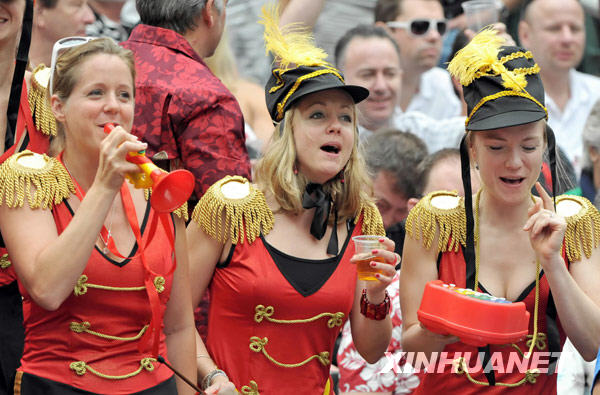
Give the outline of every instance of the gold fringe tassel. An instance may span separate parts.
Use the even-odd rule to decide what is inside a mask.
[[[386,235],[382,219],[380,214],[377,208],[373,203],[369,202],[370,203],[363,203],[361,210],[362,217],[363,221],[362,226],[362,235],[373,235],[384,236]],[[355,223],[359,220],[360,216],[356,216]]]
[[[75,192],[75,188],[70,176],[65,168],[54,158],[33,153],[29,149],[12,156],[0,166],[0,205],[4,203],[10,208],[22,207],[26,199],[31,209],[50,209],[61,202]],[[25,157],[32,157],[40,165],[35,167],[29,167],[18,162]],[[36,191],[31,192],[34,186]]]
[[[265,198],[262,192],[249,185],[249,192],[246,196],[239,198],[228,198],[223,193],[221,187],[229,182],[248,183],[245,178],[238,176],[226,176],[226,177],[212,185],[203,196],[196,206],[192,214],[192,219],[203,229],[206,234],[223,243],[230,241],[235,244],[244,242],[244,234],[247,241],[251,243],[262,234],[266,235],[273,229],[274,217],[266,202]]]
[[[426,249],[430,248],[436,235],[438,235],[438,240],[437,251],[440,252],[452,251],[457,252],[460,246],[466,244],[466,219],[463,199],[459,199],[456,207],[445,209],[436,207],[431,203],[432,199],[441,194],[451,196],[458,196],[449,192],[435,192],[423,198],[410,212],[406,222],[406,231],[409,236],[416,240],[422,240],[423,245]]]
[[[567,199],[573,200],[579,203],[582,207],[579,212],[566,218],[567,226],[565,233],[565,246],[567,258],[571,262],[579,261],[582,257],[582,251],[586,258],[590,257],[593,249],[597,247],[600,243],[600,214],[596,208],[585,198],[578,196],[567,196],[563,195],[556,198],[556,204],[559,205],[560,201]]]
[[[51,110],[48,98],[47,87],[49,82],[50,70],[45,65],[41,64],[34,71],[31,80],[31,86],[28,93],[28,99],[32,115],[35,121],[36,128],[44,134],[48,136],[57,136],[57,127],[56,120],[52,111]]]

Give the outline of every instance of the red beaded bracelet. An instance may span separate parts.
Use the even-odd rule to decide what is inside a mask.
[[[371,303],[367,300],[367,296],[366,289],[363,289],[361,298],[360,303],[360,311],[366,318],[376,320],[381,320],[385,319],[390,309],[391,302],[387,290],[385,292],[385,296],[384,301],[376,305]]]

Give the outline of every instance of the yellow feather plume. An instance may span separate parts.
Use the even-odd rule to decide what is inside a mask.
[[[517,74],[508,70],[504,73],[502,73],[503,86],[508,89],[516,91],[523,91],[527,84],[526,74]]]
[[[488,28],[483,30],[474,37],[469,44],[459,51],[457,53],[449,64],[448,69],[451,75],[458,79],[463,86],[470,85],[477,76],[477,72],[486,72],[499,66],[503,66],[498,59],[498,54],[502,45],[506,42],[504,38],[498,35],[496,30],[492,28]]]
[[[331,66],[325,60],[328,54],[323,50],[315,46],[313,36],[307,28],[300,23],[293,23],[286,25],[280,29],[279,24],[279,7],[273,4],[263,6],[262,11],[262,15],[260,23],[265,26],[264,36],[266,52],[271,52],[280,68],[285,69],[302,65],[307,66]]]

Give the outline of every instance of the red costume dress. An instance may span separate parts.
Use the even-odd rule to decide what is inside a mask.
[[[238,390],[245,394],[334,394],[329,374],[335,341],[353,306],[357,275],[355,266],[348,261],[354,253],[354,245],[349,242],[351,236],[362,234],[368,227],[362,214],[355,225],[350,220],[348,236],[344,242],[339,255],[325,260],[314,261],[289,256],[270,246],[260,234],[267,234],[272,226],[272,214],[260,192],[250,186],[250,196],[239,200],[251,202],[241,209],[235,199],[228,199],[220,191],[221,186],[232,181],[230,176],[211,187],[195,209],[193,218],[210,234],[218,238],[210,221],[221,216],[218,207],[227,207],[228,216],[237,205],[239,217],[233,219],[233,224],[242,224],[237,220],[243,218],[243,225],[232,239],[236,244],[226,262],[218,264],[210,284],[211,299],[207,343],[209,353],[219,368],[225,370]],[[309,292],[299,288],[297,278],[282,266],[282,260],[290,262],[292,267],[304,265],[302,270],[311,271],[311,265],[331,265],[330,274],[322,276]],[[234,182],[249,184],[242,177],[233,177]]]
[[[141,247],[136,243],[126,260],[118,262],[112,260],[96,247],[92,252],[86,267],[70,295],[56,311],[48,311],[37,305],[22,286],[25,333],[25,347],[19,371],[25,373],[15,381],[15,391],[25,394],[39,393],[39,382],[49,386],[54,393],[76,393],[80,390],[96,393],[129,394],[159,386],[170,379],[173,374],[167,367],[157,362],[151,355],[152,342],[139,341],[148,330],[152,314],[145,280],[149,272],[144,268],[141,258],[137,253]],[[167,232],[175,232],[170,217],[167,229],[159,223],[153,238],[148,230],[156,214],[148,202],[143,222],[140,226],[147,264],[152,273],[153,286],[148,291],[157,294],[161,322],[170,294],[172,283],[173,251]],[[58,197],[59,203],[54,200],[59,192],[48,192],[58,235],[65,230],[74,215],[64,195]],[[37,157],[54,164],[53,170],[41,170],[34,178],[56,178],[60,191],[74,191],[73,185],[67,172],[57,160],[39,155]],[[21,155],[33,155],[27,151],[10,158],[3,166],[3,175],[14,171]],[[159,325],[160,331],[158,354],[167,356],[164,332]],[[10,174],[0,181],[9,185],[14,181]],[[44,193],[42,185],[36,193]],[[137,348],[142,343],[142,351]]]
[[[548,281],[541,270],[539,284],[538,333],[532,355],[528,361],[523,355],[528,352],[533,338],[533,322],[535,307],[535,281],[524,290],[516,301],[523,301],[530,314],[529,333],[525,339],[515,344],[499,345],[489,345],[489,351],[459,342],[447,345],[437,359],[430,366],[415,366],[422,371],[420,386],[415,390],[416,394],[452,393],[471,394],[496,394],[508,392],[518,394],[538,393],[543,394],[556,393],[556,371],[550,363],[553,352],[561,350],[565,340],[565,334],[558,320],[551,296]],[[440,229],[440,256],[438,260],[438,277],[445,283],[465,288],[468,269],[463,255],[464,231],[460,224],[465,222],[464,201],[449,192],[435,192],[422,199],[409,215],[407,222],[407,233],[413,237],[423,234],[423,243],[429,242],[430,229],[426,230],[426,221],[435,222],[433,228]],[[583,226],[582,217],[590,217],[591,225],[600,220],[597,210],[584,198],[560,196],[556,198],[558,214],[561,214],[561,201],[572,200],[581,206],[580,213],[571,217],[566,217],[568,226],[565,240],[574,240],[569,233],[574,232],[575,226]],[[564,252],[565,264],[579,259],[581,256],[580,245],[570,245],[565,241]],[[435,198],[454,199],[457,207],[448,208],[436,206]],[[482,368],[487,365],[481,359],[484,350],[490,358],[487,378]],[[478,290],[486,293],[485,284],[480,283]],[[489,385],[489,379],[496,382],[494,386]],[[581,242],[584,246],[592,241],[588,240]],[[552,343],[556,343],[554,351],[550,349]],[[428,371],[422,372],[425,367]],[[549,331],[549,319],[551,327]]]
[[[12,382],[22,354],[24,337],[21,296],[18,291],[17,278],[0,234],[0,395],[4,392],[10,393]],[[0,164],[14,153],[22,151],[26,148],[37,153],[46,153],[49,143],[48,135],[35,127],[28,99],[28,89],[24,80],[21,92],[17,122],[15,131],[7,130],[5,151],[0,157]]]

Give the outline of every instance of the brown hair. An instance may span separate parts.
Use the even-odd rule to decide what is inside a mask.
[[[58,57],[54,71],[53,80],[53,94],[58,96],[61,101],[67,100],[71,94],[75,86],[79,81],[79,73],[80,65],[88,58],[94,55],[101,54],[113,55],[119,57],[128,67],[131,73],[132,81],[135,81],[135,64],[132,52],[121,47],[113,40],[109,38],[98,38],[81,45],[69,48]],[[50,153],[55,154],[62,150],[64,143],[64,131],[61,124],[57,121],[57,136],[53,137],[50,146]],[[132,90],[135,97],[135,83]]]

